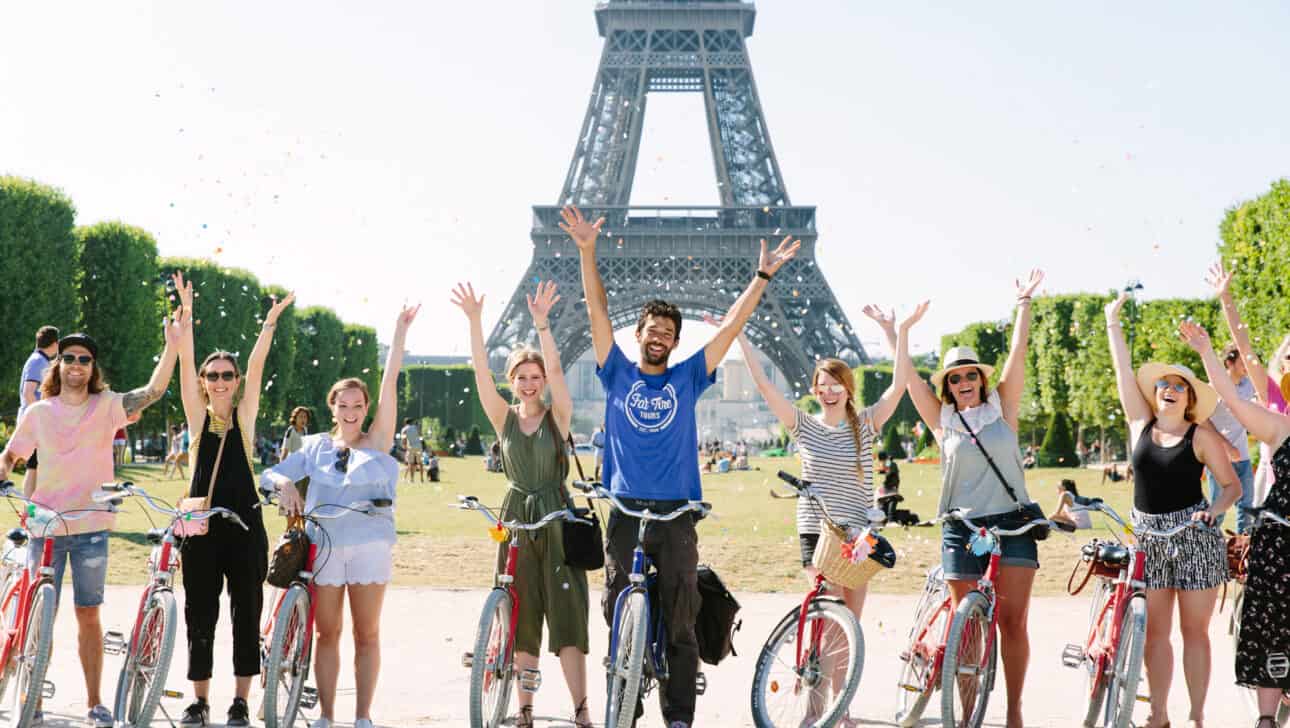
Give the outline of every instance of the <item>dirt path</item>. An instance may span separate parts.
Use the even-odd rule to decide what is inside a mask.
[[[460,657],[473,631],[485,593],[479,590],[458,591],[423,588],[394,588],[387,597],[383,633],[384,661],[375,714],[378,725],[466,726],[467,671],[460,667]],[[1032,657],[1025,697],[1027,726],[1074,726],[1080,683],[1078,674],[1059,665],[1061,646],[1076,639],[1087,619],[1088,602],[1082,598],[1038,598],[1031,608]],[[709,693],[699,699],[697,726],[751,726],[748,704],[752,669],[762,640],[792,605],[792,596],[781,594],[741,594],[743,629],[735,638],[739,654],[716,668],[708,667]],[[870,599],[863,622],[867,650],[866,667],[852,713],[866,725],[892,725],[898,658],[915,603],[914,596],[876,595]],[[57,696],[49,702],[46,725],[84,725],[83,686],[76,654],[75,625],[70,612],[59,614],[51,676],[57,686]],[[1223,728],[1251,724],[1233,681],[1232,650],[1226,631],[1228,611],[1212,623],[1213,665],[1207,726]],[[226,610],[217,634],[212,724],[221,725],[231,697],[229,630]],[[568,718],[571,711],[557,662],[545,655],[542,665],[544,683],[537,697],[538,714]],[[105,626],[127,626],[139,589],[109,586],[104,614]],[[606,648],[606,629],[592,631],[592,655],[589,661],[593,714],[604,709],[604,685],[599,665]],[[349,726],[353,718],[352,654],[348,637],[344,639],[337,725]],[[1187,715],[1187,700],[1182,678],[1180,648],[1169,708],[1175,725],[1182,725]],[[183,682],[186,666],[182,624],[169,686],[190,695],[190,686]],[[104,698],[110,703],[121,658],[108,656],[105,663]],[[1001,684],[992,698],[989,725],[1001,725],[1003,693]],[[661,726],[656,701],[650,701],[642,726]],[[188,699],[164,701],[176,719]],[[1145,709],[1138,709],[1137,723],[1145,719]],[[557,720],[544,725],[566,726]]]

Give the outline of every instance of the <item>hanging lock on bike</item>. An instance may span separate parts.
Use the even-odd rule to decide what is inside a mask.
[[[542,680],[540,671],[537,669],[526,669],[519,672],[518,680],[519,687],[521,691],[529,693],[534,693],[538,691],[541,685]]]
[[[462,654],[461,663],[462,667],[469,669],[473,667],[473,658],[474,660],[473,652],[467,651]]]
[[[708,684],[706,676],[703,672],[698,672],[696,675],[696,695],[701,696],[705,694]]]
[[[121,631],[109,630],[103,636],[103,652],[110,655],[122,655],[126,653],[127,649],[127,642],[125,636]]]
[[[1063,650],[1061,657],[1062,666],[1070,668],[1078,668],[1084,663],[1086,655],[1082,646],[1075,644],[1067,644]]]
[[[52,681],[44,680],[42,686],[41,696],[43,700],[49,700],[53,698],[56,690],[55,685]]]
[[[182,700],[184,697],[184,692],[170,689],[163,689],[162,693],[162,697],[170,699],[177,699]]]
[[[313,709],[318,704],[318,692],[316,688],[312,687],[303,687],[300,702],[301,707],[308,709]]]

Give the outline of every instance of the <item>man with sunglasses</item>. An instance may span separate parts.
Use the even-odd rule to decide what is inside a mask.
[[[165,348],[147,385],[120,395],[108,389],[98,363],[98,344],[88,335],[74,332],[57,342],[58,354],[41,384],[42,399],[27,408],[5,450],[0,455],[0,480],[5,480],[16,461],[30,456],[37,449],[42,453],[39,483],[26,495],[56,512],[100,509],[91,496],[102,483],[114,481],[112,442],[115,431],[164,394],[177,359],[178,328],[168,324],[165,329]],[[101,728],[111,728],[114,717],[101,699],[102,637],[100,613],[107,570],[108,532],[114,525],[114,515],[105,511],[50,528],[54,538],[54,585],[59,594],[67,563],[71,564],[75,613],[78,625],[79,652],[86,685],[89,724]],[[29,551],[33,559],[42,552],[41,538],[32,539]]]

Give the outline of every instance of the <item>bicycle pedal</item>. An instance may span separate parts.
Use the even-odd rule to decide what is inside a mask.
[[[521,691],[529,693],[534,693],[538,691],[541,685],[542,680],[540,671],[537,669],[526,669],[519,672],[518,683]]]
[[[313,709],[318,704],[318,692],[316,688],[307,686],[302,689],[300,701],[301,706],[308,709]]]
[[[162,693],[162,697],[166,698],[175,699],[183,699],[185,694],[181,691],[178,691],[169,689],[163,689]]]
[[[911,684],[903,683],[898,683],[898,688],[905,691],[913,693],[919,693],[923,692],[923,688],[920,686]]]
[[[701,696],[705,694],[708,684],[706,676],[703,672],[698,672],[696,675],[696,695]]]
[[[109,630],[103,635],[103,650],[105,654],[114,655],[122,655],[126,653],[127,649],[127,643],[125,635],[121,631]]]
[[[1135,698],[1139,702],[1146,703],[1150,703],[1150,699],[1149,695],[1140,694]]]
[[[1070,668],[1079,668],[1084,662],[1086,657],[1083,647],[1077,644],[1067,644],[1062,652],[1061,659],[1063,666]]]
[[[472,652],[468,651],[463,653],[461,660],[461,666],[468,669],[473,666],[473,661],[474,657]]]
[[[49,700],[53,698],[56,690],[55,685],[52,681],[44,680],[42,686],[41,697],[45,700]]]

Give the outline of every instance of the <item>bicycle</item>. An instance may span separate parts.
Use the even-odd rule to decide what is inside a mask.
[[[974,553],[989,552],[989,561],[985,573],[978,579],[976,587],[959,601],[947,634],[940,672],[942,721],[944,725],[978,728],[984,721],[989,695],[993,688],[997,669],[997,596],[993,587],[1001,566],[1001,537],[1022,535],[1039,526],[1055,527],[1072,531],[1074,526],[1041,518],[1032,520],[1018,528],[1008,530],[977,525],[967,518],[963,509],[953,509],[937,520],[962,522],[974,532],[968,546]],[[966,713],[965,720],[959,720],[959,710]]]
[[[1250,532],[1252,537],[1259,527],[1270,521],[1290,529],[1290,520],[1264,507],[1256,507],[1243,510],[1254,519]],[[1243,582],[1235,595],[1229,630],[1235,652],[1239,639],[1245,590]],[[1275,716],[1275,721],[1278,726],[1284,726],[1290,723],[1290,692],[1284,693]],[[1244,688],[1240,691],[1252,717],[1258,718],[1262,715],[1258,705],[1257,692],[1256,688]]]
[[[509,539],[505,566],[495,577],[495,584],[485,601],[478,625],[473,650],[462,655],[462,666],[470,670],[469,710],[471,728],[495,728],[505,723],[512,685],[516,679],[514,664],[515,623],[520,603],[519,596],[513,585],[519,552],[519,533],[538,531],[555,521],[579,521],[568,509],[562,509],[548,514],[534,523],[502,520],[473,496],[458,496],[457,509],[479,512],[503,540]],[[540,689],[541,677],[537,669],[521,671],[518,680],[521,690],[532,693]]]
[[[18,493],[11,481],[0,481],[0,497],[21,501],[25,506],[20,513],[21,527],[9,531],[8,539],[16,549],[26,549],[32,528],[38,528],[43,539],[41,556],[35,568],[28,568],[25,557],[21,565],[7,555],[6,559],[14,568],[10,569],[0,599],[0,634],[0,703],[4,702],[11,687],[15,688],[8,716],[8,724],[16,728],[30,725],[41,701],[54,697],[56,687],[45,679],[50,659],[57,594],[53,581],[54,570],[53,561],[54,538],[49,536],[50,527],[61,522],[66,527],[67,523],[87,516],[91,513],[115,510],[109,503],[108,509],[83,509],[58,513]]]
[[[668,522],[693,512],[707,517],[711,510],[711,504],[692,500],[667,514],[656,514],[647,509],[638,511],[628,507],[600,484],[573,480],[573,486],[588,495],[609,500],[620,514],[639,519],[637,543],[634,548],[628,586],[620,592],[615,602],[610,635],[609,653],[605,661],[608,689],[605,728],[631,728],[636,718],[637,703],[657,685],[669,678],[666,658],[667,634],[663,611],[652,605],[650,597],[656,577],[652,563],[642,548],[649,522]],[[706,689],[706,678],[700,671],[696,676],[696,693],[701,696]]]
[[[162,697],[183,698],[183,693],[164,689],[173,652],[178,618],[172,578],[179,566],[178,542],[173,532],[179,521],[200,521],[219,515],[248,530],[247,525],[232,511],[218,507],[203,511],[183,512],[157,500],[131,482],[103,484],[94,496],[95,501],[119,505],[125,497],[140,497],[152,509],[170,517],[170,524],[164,528],[150,528],[145,536],[152,549],[148,562],[149,578],[144,588],[128,640],[123,632],[110,630],[104,634],[104,653],[125,656],[118,679],[114,703],[114,715],[118,726],[149,726]]]
[[[829,583],[824,574],[816,572],[812,586],[799,606],[789,611],[771,632],[757,659],[751,693],[752,715],[757,728],[828,728],[838,723],[847,712],[860,683],[864,660],[864,638],[860,623],[842,598],[828,594]],[[809,482],[780,471],[777,476],[797,492],[784,497],[771,490],[772,498],[807,498],[820,508],[827,523],[835,522]],[[870,523],[882,523],[883,512],[871,509]],[[783,707],[772,711],[772,700]],[[775,668],[782,668],[782,679]],[[781,703],[775,700],[782,697],[788,699]]]
[[[311,709],[318,703],[317,689],[305,686],[309,674],[315,618],[314,599],[316,586],[314,582],[319,546],[316,539],[310,539],[305,563],[287,588],[280,591],[261,631],[261,679],[263,691],[261,710],[264,728],[277,728],[294,724],[300,708]],[[394,504],[390,498],[377,498],[345,505],[321,504],[301,515],[303,519],[317,527],[319,535],[326,541],[326,531],[321,521],[341,517],[348,511],[372,515],[376,509],[387,508]],[[274,491],[262,489],[262,505],[275,505]],[[340,511],[327,516],[319,512],[325,509],[336,509]]]
[[[915,611],[915,619],[910,631],[908,645],[899,655],[903,664],[897,680],[898,694],[898,706],[895,719],[900,728],[911,728],[917,724],[933,694],[939,685],[946,644],[954,613],[954,605],[951,593],[943,577],[942,567],[938,565],[928,570],[923,591]]]

